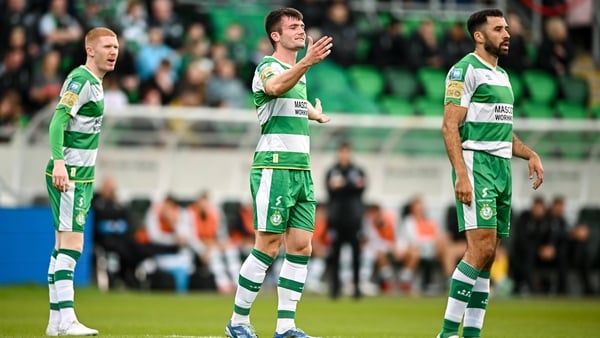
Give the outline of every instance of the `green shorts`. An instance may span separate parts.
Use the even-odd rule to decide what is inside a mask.
[[[458,222],[460,231],[475,229],[496,229],[498,237],[508,237],[510,230],[512,183],[510,159],[502,158],[480,151],[463,150],[463,155],[470,181],[474,190],[473,202],[469,207],[456,199]],[[456,178],[454,170],[452,176],[454,183]]]
[[[310,170],[273,169],[267,168],[255,168],[251,170],[250,182],[254,211],[254,226],[255,230],[272,233],[284,233],[288,227],[297,228],[313,232],[314,228],[316,201],[314,194],[314,185]]]
[[[53,219],[54,226],[57,231],[64,232],[83,232],[88,213],[93,195],[93,182],[70,182],[68,192],[59,192],[52,184],[52,177],[46,173],[46,183]]]

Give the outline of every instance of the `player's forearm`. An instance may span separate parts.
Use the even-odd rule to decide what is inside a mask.
[[[267,80],[265,88],[265,92],[269,95],[274,96],[281,96],[295,86],[302,77],[308,70],[311,67],[308,63],[301,60],[295,65],[290,69],[278,74]]]
[[[63,147],[64,139],[64,131],[66,126],[69,121],[70,117],[69,115],[61,110],[56,111],[50,123],[49,130],[49,141],[51,150],[52,158],[55,160],[60,160],[64,159]]]
[[[517,136],[517,135],[513,133],[513,141],[512,152],[514,156],[527,160],[534,156],[538,156],[537,153],[523,143]]]
[[[442,130],[443,137],[448,157],[453,168],[457,176],[461,175],[466,174],[466,168],[462,152],[462,144],[458,130],[458,126],[448,124],[444,123]]]

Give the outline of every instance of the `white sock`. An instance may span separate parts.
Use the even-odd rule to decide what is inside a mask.
[[[302,292],[307,278],[309,257],[306,256],[286,254],[280,273],[277,290],[278,296],[278,308],[276,332],[283,333],[295,327],[295,317],[297,304],[301,298]]]
[[[54,279],[54,275],[56,263],[56,258],[58,254],[58,250],[53,250],[50,260],[48,271],[48,277],[49,299],[50,304],[49,319],[49,325],[56,326],[60,324],[60,312],[58,304],[58,298]]]

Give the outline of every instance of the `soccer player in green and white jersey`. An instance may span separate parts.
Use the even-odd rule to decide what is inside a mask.
[[[46,334],[50,336],[65,335],[97,335],[98,331],[85,326],[78,321],[74,309],[74,296],[73,277],[76,263],[82,252],[84,243],[83,232],[93,193],[94,170],[104,107],[104,97],[102,85],[102,79],[107,72],[114,70],[118,52],[118,43],[116,34],[108,28],[99,27],[91,30],[85,35],[86,64],[71,70],[62,87],[59,100],[49,127],[49,137],[51,152],[51,158],[46,168],[46,184],[50,200],[55,230],[55,245],[50,260],[48,275],[50,306],[50,314]]]
[[[316,202],[314,195],[314,186],[310,170],[309,145],[309,120],[315,120],[321,123],[328,122],[329,118],[324,115],[319,101],[313,106],[307,99],[305,74],[311,66],[321,61],[330,54],[332,38],[324,36],[314,43],[309,36],[306,55],[296,63],[297,52],[305,47],[306,37],[302,14],[293,8],[281,8],[269,13],[265,21],[265,29],[274,48],[274,55],[265,57],[256,68],[253,83],[253,93],[261,130],[261,136],[255,151],[250,180],[254,211],[254,225],[256,232],[255,246],[240,270],[233,314],[225,330],[226,337],[257,337],[249,318],[250,309],[263,283],[267,270],[278,253],[281,243],[285,244],[285,258],[280,272],[278,284],[278,310],[275,337],[310,337],[295,326],[296,306],[301,297],[307,274],[307,266],[311,252],[311,242],[314,225]]]
[[[510,160],[513,155],[528,161],[530,179],[536,178],[532,189],[536,189],[543,183],[543,168],[539,156],[531,149],[522,143],[513,132],[513,94],[507,73],[497,65],[498,57],[509,53],[509,28],[501,10],[487,9],[472,14],[467,23],[468,29],[475,43],[475,51],[467,55],[450,69],[447,75],[443,124],[442,130],[448,156],[453,168],[453,178],[459,226],[459,230],[466,232],[467,250],[453,273],[440,338],[457,337],[460,323],[464,316],[463,337],[480,337],[489,294],[490,271],[500,239],[509,235],[512,187]]]

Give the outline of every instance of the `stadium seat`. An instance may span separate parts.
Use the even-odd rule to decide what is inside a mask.
[[[517,104],[519,103],[522,97],[523,91],[523,84],[521,76],[518,73],[514,72],[509,72],[509,77],[513,93],[514,99],[514,103]]]
[[[367,114],[378,114],[382,111],[372,98],[358,92],[350,92],[344,97],[340,98],[344,101],[345,107],[344,112],[352,113]]]
[[[380,72],[372,66],[362,65],[355,65],[348,68],[348,75],[353,86],[357,91],[372,99],[378,97],[383,92],[384,86],[384,79]]]
[[[547,119],[555,117],[554,111],[549,105],[534,101],[530,100],[524,100],[520,106],[521,116],[528,118],[545,118]]]
[[[414,106],[416,113],[423,116],[443,116],[444,106],[443,108],[443,103],[442,99],[433,100],[428,97],[419,97],[415,99]]]
[[[380,106],[384,112],[391,115],[408,116],[414,115],[414,109],[411,103],[407,100],[403,98],[394,96],[384,96],[380,101]]]
[[[408,70],[404,69],[395,68],[385,69],[384,76],[386,81],[387,87],[392,94],[403,99],[412,100],[417,92],[418,88],[418,84],[416,79],[413,73]]]
[[[589,97],[589,86],[586,80],[568,75],[565,75],[560,77],[558,81],[560,88],[561,93],[564,99],[571,102],[576,103],[583,106],[587,105],[587,101]]]
[[[585,106],[575,102],[564,100],[559,100],[555,106],[557,112],[560,117],[567,119],[587,119],[589,116],[588,112]]]
[[[426,96],[430,98],[430,99],[442,101],[444,97],[445,93],[445,85],[446,73],[443,69],[427,68],[422,68],[417,71],[417,77],[421,86],[424,90]]]
[[[525,86],[529,95],[530,100],[543,104],[549,104],[553,102],[557,95],[558,89],[557,79],[552,75],[544,71],[536,69],[524,71],[522,75]]]
[[[600,105],[596,105],[598,106],[593,106],[591,109],[591,117],[594,118],[600,118]]]

